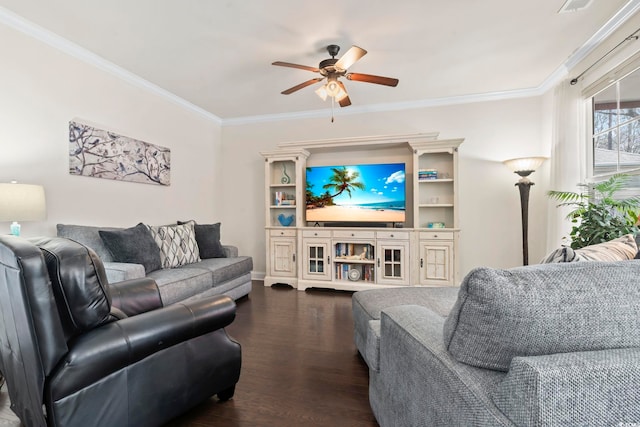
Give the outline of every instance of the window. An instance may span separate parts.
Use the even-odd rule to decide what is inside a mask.
[[[592,136],[592,176],[594,177],[621,172],[640,174],[640,68],[615,81],[609,86],[599,92],[591,98],[593,131]]]

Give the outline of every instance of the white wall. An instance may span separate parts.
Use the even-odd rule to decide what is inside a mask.
[[[549,156],[550,144],[547,105],[542,97],[530,98],[427,108],[395,112],[346,115],[337,116],[334,123],[330,122],[328,112],[326,118],[291,120],[278,122],[223,126],[222,131],[224,164],[222,173],[232,179],[233,190],[224,192],[223,240],[237,242],[254,258],[255,272],[265,272],[264,205],[264,164],[259,152],[274,149],[279,142],[375,135],[403,134],[438,131],[441,139],[463,137],[465,141],[459,150],[460,175],[461,271],[463,275],[476,266],[509,267],[522,265],[522,250],[519,194],[515,184],[518,178],[501,163],[504,159],[535,155]],[[532,188],[530,201],[529,252],[530,263],[535,263],[546,254],[546,214],[547,202],[545,193],[548,188],[548,166],[544,166],[530,177],[537,184]]]
[[[20,182],[45,185],[48,215],[45,222],[22,223],[22,235],[55,235],[55,223],[125,226],[131,226],[137,223],[160,224],[191,218],[204,222],[218,219],[222,211],[219,167],[221,144],[220,126],[205,116],[180,106],[165,98],[135,86],[8,27],[0,25],[0,151],[0,183],[14,179]],[[76,118],[86,120],[118,133],[171,149],[171,183],[169,187],[68,175],[68,121]],[[0,232],[8,233],[9,223],[0,223]]]
[[[255,272],[265,271],[263,160],[258,151],[274,149],[279,142],[439,131],[441,138],[466,138],[460,150],[461,267],[463,275],[475,266],[511,267],[521,264],[520,202],[515,183],[518,179],[500,163],[507,158],[534,155],[549,155],[548,103],[541,97],[426,108],[394,112],[340,115],[331,124],[329,110],[326,117],[221,127],[209,118],[175,104],[165,98],[135,86],[8,27],[0,26],[0,54],[3,59],[0,69],[0,153],[0,183],[14,179],[26,183],[44,184],[47,196],[48,217],[45,222],[23,223],[23,235],[55,234],[55,223],[131,226],[140,221],[151,224],[169,223],[179,219],[194,218],[200,222],[221,221],[223,242],[238,245],[241,252],[254,257]],[[170,148],[172,152],[171,186],[165,187],[68,175],[68,121],[76,118],[86,120],[127,136]],[[530,205],[530,261],[535,262],[545,254],[547,167],[543,167],[531,177],[536,183],[532,190]],[[0,229],[8,230],[8,223],[0,223]]]

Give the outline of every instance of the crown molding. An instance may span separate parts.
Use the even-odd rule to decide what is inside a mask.
[[[368,113],[377,113],[407,110],[441,106],[447,106],[472,103],[531,97],[542,95],[544,91],[539,88],[531,88],[506,91],[438,98],[392,103],[383,103],[360,106],[351,106],[347,109],[334,110],[333,116],[336,117]],[[324,109],[298,112],[250,116],[222,119],[222,126],[234,126],[270,122],[327,117],[331,117],[331,109]]]
[[[327,117],[331,117],[331,109],[311,110],[298,112],[222,118],[193,104],[178,96],[58,35],[39,26],[0,6],[0,22],[12,28],[47,44],[73,57],[111,74],[137,87],[144,89],[186,109],[201,115],[215,123],[222,126],[234,126],[261,123]],[[348,109],[338,109],[333,111],[333,116],[337,117],[357,114],[376,113],[483,102],[541,96],[566,77],[567,73],[640,9],[640,0],[630,0],[581,47],[577,50],[561,65],[537,87],[524,89],[447,97],[392,103],[382,103],[363,106],[352,106]]]
[[[215,115],[154,84],[143,78],[103,58],[80,46],[42,27],[27,20],[5,8],[0,7],[0,22],[16,30],[34,38],[79,60],[94,66],[99,69],[117,77],[136,87],[146,90],[186,109],[196,113],[218,124],[222,125],[222,119]]]

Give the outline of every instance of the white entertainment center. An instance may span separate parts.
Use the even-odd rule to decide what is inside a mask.
[[[280,283],[302,290],[313,287],[355,291],[385,287],[404,286],[454,286],[459,284],[459,270],[458,243],[460,233],[458,215],[458,149],[463,139],[440,140],[437,133],[400,135],[281,143],[276,150],[261,153],[265,161],[266,263],[265,287]],[[373,164],[377,163],[405,163],[405,223],[366,224],[360,223],[307,222],[306,217],[306,168],[346,164]]]

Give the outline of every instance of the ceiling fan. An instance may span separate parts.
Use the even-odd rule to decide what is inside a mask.
[[[279,61],[273,62],[272,65],[296,68],[318,73],[323,77],[314,78],[292,87],[281,92],[282,94],[287,95],[306,87],[326,79],[328,81],[315,91],[324,101],[328,96],[338,102],[341,107],[351,106],[351,102],[344,85],[338,78],[343,77],[349,80],[371,83],[395,87],[399,81],[398,79],[367,74],[357,73],[351,73],[346,70],[368,52],[357,46],[353,46],[339,59],[335,58],[341,48],[334,44],[327,46],[327,50],[331,58],[320,61],[318,68]]]

